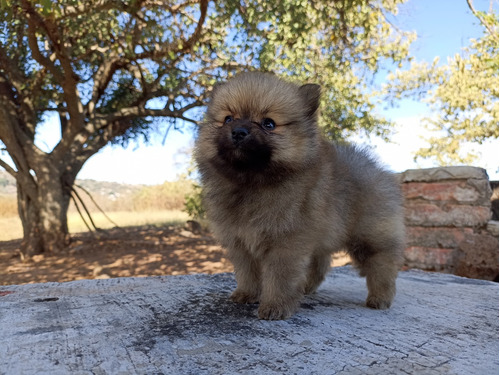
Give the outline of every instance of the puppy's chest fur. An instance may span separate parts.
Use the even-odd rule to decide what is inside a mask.
[[[232,230],[257,233],[264,236],[268,233],[271,235],[276,235],[280,233],[291,231],[297,223],[299,215],[301,215],[301,207],[306,196],[301,199],[275,189],[234,189],[217,195],[216,199],[211,199],[213,208],[211,212],[212,219],[216,224]]]
[[[242,246],[257,256],[268,248],[281,242],[298,233],[309,232],[309,235],[321,237],[329,220],[319,211],[326,210],[333,204],[331,195],[317,188],[319,181],[308,173],[302,177],[292,178],[279,186],[252,188],[231,186],[225,190],[218,188],[207,195],[208,211],[216,236],[221,242],[223,246],[230,248],[237,248]],[[331,210],[328,216],[333,215]]]

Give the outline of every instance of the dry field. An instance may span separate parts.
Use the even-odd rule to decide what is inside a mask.
[[[85,230],[85,226],[73,217],[69,222],[72,234],[72,242],[67,252],[57,256],[37,255],[27,262],[20,262],[19,252],[21,228],[14,220],[0,220],[0,229],[13,228],[9,238],[3,231],[3,239],[0,243],[0,285],[7,285],[46,282],[62,282],[83,279],[96,279],[122,277],[136,277],[204,273],[233,272],[233,267],[225,257],[225,253],[209,232],[193,233],[182,226],[187,216],[182,212],[115,213],[108,214],[121,227],[115,228],[102,217],[95,216],[96,225],[107,229],[97,232],[77,232]],[[339,266],[348,263],[348,258],[342,253],[333,258],[333,266]]]
[[[188,215],[184,212],[180,210],[163,210],[161,211],[146,211],[142,212],[126,211],[109,212],[107,215],[112,221],[111,223],[101,212],[92,213],[92,217],[97,227],[104,229],[109,229],[115,227],[115,223],[120,227],[151,225],[179,225],[188,220]],[[0,217],[0,241],[7,241],[21,238],[23,233],[20,219],[15,215],[10,217]],[[74,234],[87,231],[88,229],[77,212],[70,212],[68,215],[68,225],[70,233]]]

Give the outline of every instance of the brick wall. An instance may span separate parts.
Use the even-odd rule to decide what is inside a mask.
[[[491,221],[491,191],[488,177],[484,169],[472,167],[443,167],[427,169],[409,170],[400,174],[405,201],[407,234],[406,267],[451,273],[461,276],[491,280],[498,280],[498,221]]]

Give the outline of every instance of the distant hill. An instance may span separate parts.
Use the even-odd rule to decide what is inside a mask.
[[[98,209],[86,193],[87,191],[101,208],[107,211],[120,211],[162,209],[181,209],[184,204],[184,195],[190,191],[191,183],[185,181],[175,182],[165,182],[164,184],[156,186],[124,184],[113,182],[109,182],[86,179],[87,180],[76,180],[74,188],[77,193],[91,211]],[[15,200],[17,191],[15,179],[5,171],[0,170],[0,198],[2,198],[4,203],[0,203],[5,205],[7,201],[11,201]],[[70,210],[74,209],[71,204]],[[84,191],[78,187],[84,188]]]
[[[81,190],[77,188],[80,186],[91,194],[106,197],[111,200],[115,200],[120,198],[132,196],[136,193],[143,189],[145,185],[136,185],[124,184],[113,182],[108,182],[92,180],[76,180],[75,188],[79,194]]]
[[[113,200],[124,197],[131,196],[141,190],[146,185],[136,185],[122,184],[114,182],[107,182],[91,180],[77,180],[76,185],[81,186],[91,194],[96,196],[105,197],[108,199]],[[11,195],[15,196],[17,189],[15,179],[8,173],[6,171],[0,170],[0,195],[9,196]],[[80,189],[76,188],[78,193],[80,193]],[[84,196],[85,193],[81,192]]]
[[[16,182],[14,178],[8,173],[6,171],[0,170],[0,194],[5,195],[15,195],[16,193]]]

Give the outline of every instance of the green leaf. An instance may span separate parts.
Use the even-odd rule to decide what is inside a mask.
[[[42,11],[44,15],[46,15],[50,14],[53,6],[53,1],[51,0],[40,0],[40,2],[42,6]]]

